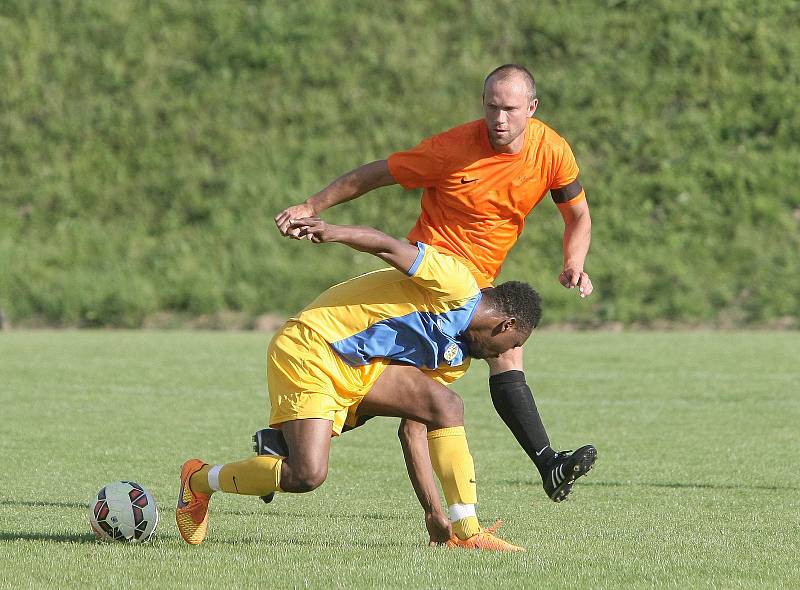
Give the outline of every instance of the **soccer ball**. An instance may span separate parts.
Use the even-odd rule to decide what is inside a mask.
[[[107,485],[98,491],[89,508],[89,523],[97,538],[102,541],[118,541],[145,542],[151,537],[158,523],[158,510],[153,496],[139,484],[131,481],[119,481]]]

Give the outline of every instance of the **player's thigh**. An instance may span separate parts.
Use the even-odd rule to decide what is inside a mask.
[[[523,347],[516,347],[506,351],[496,358],[488,358],[486,361],[490,369],[490,376],[512,370],[524,371],[523,363],[524,357]]]
[[[460,397],[448,388],[423,373],[413,366],[393,364],[386,367],[379,378],[357,407],[359,415],[400,417],[415,420],[430,426],[443,427],[463,424],[463,403]]]

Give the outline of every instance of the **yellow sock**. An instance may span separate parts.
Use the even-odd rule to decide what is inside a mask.
[[[192,491],[204,494],[212,494],[213,492],[208,481],[208,473],[212,466],[208,465],[204,465],[201,469],[194,473],[189,480],[189,484]]]
[[[468,448],[464,427],[451,427],[428,432],[429,451],[433,468],[441,484],[450,511],[453,533],[461,539],[466,539],[480,532],[480,527],[474,508],[477,498],[474,463]]]
[[[190,483],[191,489],[196,492],[210,494],[219,490],[230,493],[262,496],[271,492],[280,491],[280,474],[282,462],[282,458],[274,456],[256,456],[242,461],[221,465],[206,465],[191,476]]]
[[[476,516],[468,516],[452,523],[452,527],[453,533],[461,539],[466,539],[480,532],[481,528],[478,520]]]
[[[475,504],[477,499],[474,464],[468,446],[464,429],[460,426],[435,430],[428,433],[428,445],[433,468],[442,486],[447,504]]]
[[[219,484],[221,490],[230,493],[262,496],[271,492],[280,491],[280,472],[283,459],[276,456],[257,456],[241,461],[223,465],[219,472]]]

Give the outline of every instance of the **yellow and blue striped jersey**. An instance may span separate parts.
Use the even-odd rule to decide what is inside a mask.
[[[347,364],[354,366],[369,364],[375,359],[388,359],[410,364],[424,370],[442,370],[444,382],[451,381],[466,370],[469,349],[462,335],[469,325],[481,298],[481,291],[469,270],[456,259],[418,242],[419,254],[407,274],[388,268],[364,274],[329,288],[293,319],[306,325],[321,335]],[[451,372],[455,376],[448,379],[445,375],[457,366],[462,370]]]

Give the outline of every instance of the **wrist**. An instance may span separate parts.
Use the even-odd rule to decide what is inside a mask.
[[[441,506],[435,505],[437,506],[433,506],[423,507],[426,516],[447,516]]]
[[[317,216],[325,208],[320,206],[320,205],[315,197],[309,197],[304,203],[311,211],[311,216]]]

